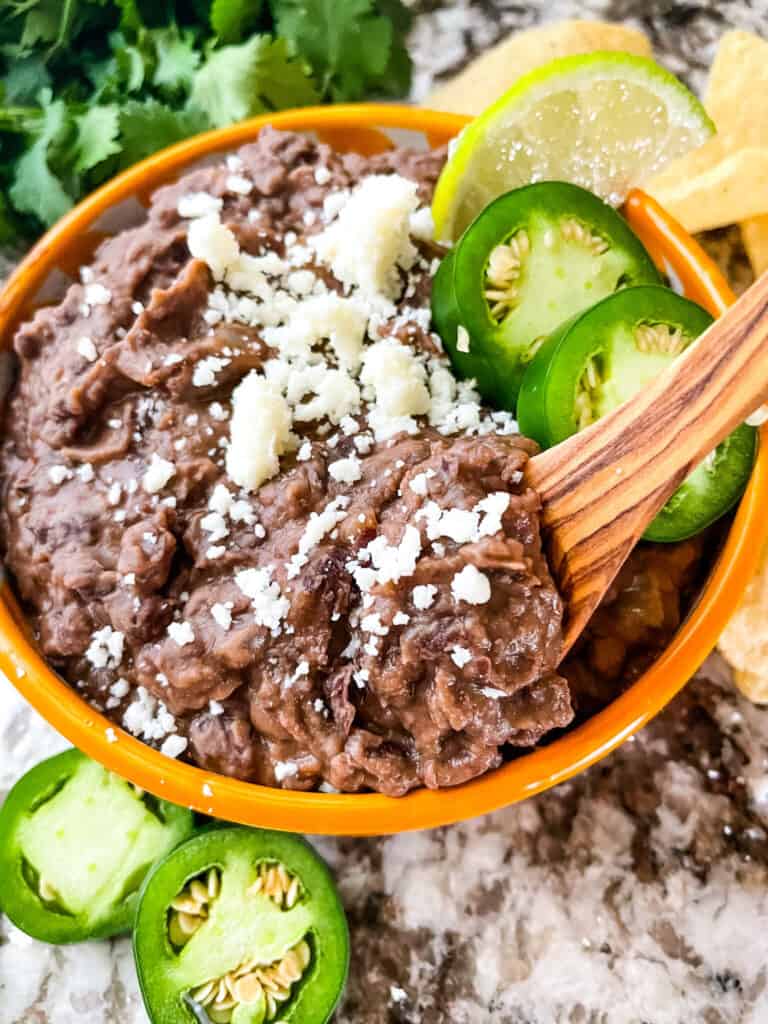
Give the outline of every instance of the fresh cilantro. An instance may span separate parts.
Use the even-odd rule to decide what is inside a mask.
[[[168,27],[150,30],[147,34],[155,53],[155,64],[152,82],[162,92],[186,94],[192,86],[195,72],[201,61],[201,54],[195,47],[194,33],[190,30],[180,31],[175,24]]]
[[[75,117],[75,124],[77,133],[74,143],[75,153],[74,170],[79,173],[90,170],[111,156],[121,151],[122,145],[118,138],[120,131],[120,121],[119,108],[115,105],[93,106]]]
[[[389,92],[393,86],[407,85],[410,65],[403,65],[399,39],[397,53],[392,18],[381,13],[373,0],[271,0],[278,34],[287,40],[292,53],[302,55],[313,69],[323,95],[338,101],[359,99],[369,92]],[[388,0],[404,25],[408,21],[401,13],[401,5]]]
[[[254,29],[258,23],[262,5],[261,0],[213,0],[210,12],[210,24],[213,31],[223,44],[239,43],[249,30]]]
[[[214,126],[221,126],[244,119],[264,111],[316,103],[319,96],[300,62],[289,59],[285,40],[273,40],[267,35],[256,35],[245,43],[213,50],[205,63],[195,75],[189,103],[206,113]]]
[[[16,59],[11,66],[3,81],[4,87],[4,99],[6,103],[32,103],[43,88],[49,88],[52,84],[52,80],[44,59],[38,55],[31,56]]]
[[[404,95],[409,87],[410,63],[405,45],[411,15],[401,0],[95,0],[0,0],[0,244],[18,230],[52,223],[78,199],[121,168],[194,133],[264,112],[323,101],[357,100],[367,95]]]
[[[52,100],[49,92],[41,95],[42,115],[34,141],[17,162],[13,182],[9,192],[9,196],[15,208],[21,212],[35,215],[45,223],[52,223],[60,217],[72,206],[73,197],[64,190],[62,182],[52,168],[52,162],[69,135],[71,127],[65,103],[61,100]]]
[[[156,100],[150,99],[141,102],[129,101],[120,108],[121,149],[119,167],[126,167],[156,151],[208,128],[210,124],[202,112],[194,109],[175,110]]]

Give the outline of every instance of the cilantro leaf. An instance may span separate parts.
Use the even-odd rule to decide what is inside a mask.
[[[124,168],[156,151],[210,127],[210,124],[202,111],[191,109],[176,110],[154,99],[148,99],[143,101],[128,101],[119,108],[119,121],[121,133],[121,147],[119,166]]]
[[[262,0],[213,0],[210,12],[210,23],[212,29],[221,42],[227,44],[240,42],[250,29],[256,26],[262,7]]]
[[[34,102],[41,89],[50,87],[52,83],[51,76],[45,65],[45,60],[37,54],[15,59],[11,64],[3,79],[4,89],[4,101],[8,103],[29,103]]]
[[[392,21],[379,13],[371,0],[271,0],[278,34],[287,40],[291,53],[304,55],[320,84],[322,93],[336,100],[357,100],[372,88],[381,87],[392,56],[394,35]]]
[[[49,90],[41,94],[42,117],[39,122],[38,135],[16,163],[14,179],[8,195],[17,210],[34,215],[47,225],[53,223],[72,206],[73,198],[65,189],[58,175],[52,170],[51,161],[70,135],[71,122],[66,105],[62,100],[52,100]]]
[[[244,43],[213,50],[204,65],[196,72],[190,99],[190,104],[206,112],[213,126],[223,126],[268,110],[311,104],[318,101],[317,91],[301,63],[289,58],[285,41],[280,39],[274,40],[265,35],[256,35]]]
[[[192,85],[194,74],[200,63],[200,53],[195,48],[194,33],[190,31],[181,32],[175,24],[165,28],[147,30],[147,37],[154,47],[156,59],[151,82],[161,90],[165,89],[172,92],[188,92]]]
[[[93,106],[74,118],[77,134],[74,144],[75,159],[74,164],[75,172],[81,173],[91,169],[108,157],[120,151],[121,145],[118,139],[120,128],[119,111],[117,105],[105,105],[103,106]]]

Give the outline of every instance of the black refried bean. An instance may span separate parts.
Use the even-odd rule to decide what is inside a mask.
[[[529,747],[574,717],[569,685],[556,669],[563,609],[540,546],[538,497],[523,481],[522,469],[537,447],[517,434],[510,416],[482,409],[470,385],[454,383],[429,322],[429,290],[437,252],[424,231],[425,209],[445,154],[395,150],[369,158],[339,154],[302,136],[268,130],[224,164],[195,171],[155,194],[145,224],[107,240],[59,305],[43,308],[17,331],[18,377],[6,407],[2,453],[2,533],[5,556],[43,652],[57,670],[116,723],[167,753],[238,778],[295,789],[325,788],[402,795],[416,786],[454,786],[499,765],[506,750]],[[376,195],[395,189],[392,218],[409,202],[411,237],[386,237],[396,255],[382,271],[365,240],[349,237],[348,270],[329,235],[361,181]],[[611,647],[608,677],[621,673],[632,643]],[[588,637],[584,665],[595,656]]]

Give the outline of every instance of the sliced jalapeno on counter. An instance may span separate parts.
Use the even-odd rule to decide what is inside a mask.
[[[49,943],[67,943],[110,936],[130,931],[140,887],[151,865],[194,831],[193,813],[147,796],[73,749],[39,763],[17,782],[0,809],[0,906],[12,922],[27,934]]]
[[[602,417],[653,381],[670,363],[712,323],[712,317],[698,305],[660,286],[642,286],[623,290],[570,319],[551,334],[541,346],[525,374],[519,396],[517,415],[521,431],[545,447],[553,446]],[[743,423],[694,470],[673,495],[643,536],[648,540],[672,542],[694,535],[725,514],[738,499],[748,480],[756,451],[757,431]]]
[[[523,372],[544,337],[570,316],[626,286],[660,282],[659,275],[645,249],[620,215],[596,196],[578,186],[561,182],[541,182],[514,190],[493,201],[464,232],[453,251],[443,261],[433,282],[432,311],[434,324],[461,376],[475,378],[482,395],[499,405],[513,411]]]
[[[273,1021],[322,1024],[331,1016],[343,989],[348,971],[349,941],[345,915],[329,870],[309,845],[297,837],[274,832],[226,826],[203,831],[175,850],[153,870],[142,889],[134,933],[134,954],[144,1000],[153,1024],[262,1024]]]

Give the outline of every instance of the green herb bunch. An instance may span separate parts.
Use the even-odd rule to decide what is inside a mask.
[[[409,87],[410,63],[405,43],[411,15],[399,0],[115,0],[0,0],[0,243],[54,222],[88,191],[118,171],[153,152],[197,132],[268,111],[323,102],[355,101],[370,95],[403,95]]]

